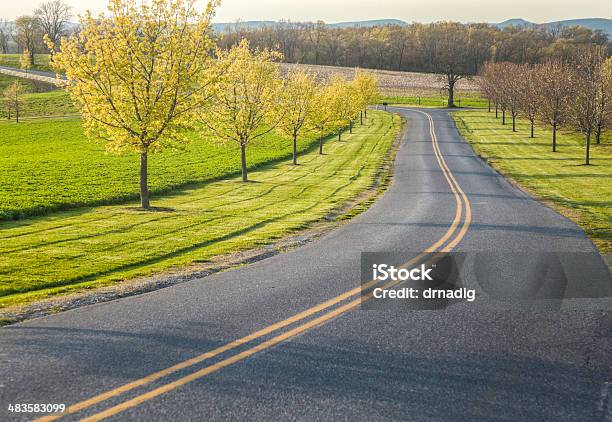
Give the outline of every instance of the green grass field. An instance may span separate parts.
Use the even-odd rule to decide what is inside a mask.
[[[536,139],[529,139],[529,124],[522,120],[518,120],[518,133],[512,133],[511,124],[502,127],[500,119],[495,119],[494,114],[483,111],[460,111],[453,114],[458,127],[463,136],[470,141],[475,151],[501,172],[540,198],[546,201],[563,214],[577,222],[593,240],[602,252],[612,252],[612,135],[603,136],[602,145],[592,145],[592,165],[584,166],[585,142],[582,136],[569,132],[562,132],[558,138],[558,153],[551,152],[551,133],[549,129],[536,128]]]
[[[102,143],[87,140],[83,133],[81,120],[77,118],[65,119],[51,119],[27,120],[21,123],[8,122],[0,123],[0,166],[3,170],[0,174],[0,219],[15,219],[30,215],[42,215],[52,211],[92,205],[120,203],[138,197],[138,183],[139,158],[135,153],[120,156],[107,154]],[[185,151],[168,151],[150,156],[150,186],[153,193],[167,192],[190,183],[200,183],[237,174],[240,170],[240,156],[237,144],[231,143],[226,144],[215,142],[194,131]],[[248,164],[251,170],[271,161],[287,158],[291,153],[291,141],[273,133],[247,147]],[[49,100],[58,96],[59,105],[53,110],[60,111],[65,93],[58,91],[34,95],[45,107],[49,107]],[[314,136],[299,140],[298,147],[301,153],[319,143]],[[60,113],[68,113],[69,108]]]
[[[138,211],[136,203],[80,209],[55,213],[50,216],[0,222],[0,307],[29,301],[66,291],[101,285],[178,266],[209,260],[215,256],[259,246],[271,242],[324,217],[372,185],[401,126],[399,119],[383,112],[371,112],[365,126],[356,126],[353,135],[345,134],[341,143],[332,138],[325,145],[325,155],[320,156],[316,150],[300,155],[300,166],[292,166],[288,160],[263,166],[251,173],[252,182],[244,184],[236,177],[192,186],[165,196],[153,196],[153,205],[166,210],[155,212]],[[68,186],[80,177],[78,172],[93,171],[98,177],[85,177],[96,189],[123,188],[135,182],[136,168],[128,157],[120,161],[119,168],[108,167],[113,162],[92,146],[92,154],[100,159],[78,167],[78,171],[66,167],[68,160],[61,140],[53,142],[43,135],[45,130],[65,130],[67,139],[78,131],[78,122],[46,122],[36,132],[50,154],[47,173],[35,166],[31,154],[27,169],[20,177],[25,187],[31,182],[36,186],[49,177],[56,180],[44,184],[64,183]],[[167,165],[153,159],[154,182],[158,188],[176,178],[210,173],[219,160],[207,164],[206,155],[220,154],[202,145],[199,150],[167,157]],[[259,160],[271,159],[276,151],[259,148]],[[88,159],[87,154],[75,153],[70,159]],[[53,163],[55,150],[61,154],[61,164]],[[289,143],[279,138],[275,146],[280,149]],[[63,187],[54,187],[55,195],[62,195]],[[255,159],[255,148],[251,148],[251,159]],[[11,195],[20,194],[14,187]],[[228,158],[230,168],[235,163]],[[71,179],[60,179],[67,174]],[[80,186],[86,191],[91,186]],[[14,169],[10,162],[6,168]],[[80,141],[73,139],[69,145]]]
[[[396,95],[388,95],[390,96],[385,96],[379,101],[379,105],[385,102],[389,104],[400,105],[429,108],[443,108],[447,107],[448,97],[443,95],[415,96],[417,95],[406,96]],[[455,99],[455,103],[457,107],[484,108],[488,107],[488,101],[477,94],[473,93],[457,93]]]
[[[0,54],[0,66],[6,66],[10,67],[21,68],[21,54]],[[32,69],[37,70],[48,71],[52,71],[49,65],[49,60],[50,58],[48,54],[35,54],[35,57]]]

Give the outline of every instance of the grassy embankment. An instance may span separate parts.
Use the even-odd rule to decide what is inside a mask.
[[[26,92],[23,97],[23,107],[20,113],[20,118],[25,119],[36,118],[48,116],[62,116],[73,115],[77,112],[71,101],[67,92],[54,86],[47,84],[0,74],[0,92],[4,91],[5,88],[14,81],[18,81],[24,88]],[[7,116],[5,107],[0,106],[0,120],[6,120]]]
[[[558,136],[558,153],[551,152],[551,130],[537,127],[535,139],[529,138],[529,126],[527,121],[518,120],[518,132],[512,133],[511,124],[502,127],[500,119],[495,119],[494,114],[483,111],[461,111],[453,113],[454,118],[461,133],[471,144],[476,152],[498,170],[581,226],[602,252],[608,253],[612,252],[612,135],[603,136],[602,145],[592,145],[592,166],[583,166],[585,153],[585,141],[579,134],[565,131]]]
[[[151,183],[156,192],[168,188],[179,180],[200,180],[200,182],[165,196],[155,195],[152,204],[166,211],[144,212],[138,210],[135,203],[63,211],[47,216],[0,222],[0,307],[26,302],[63,292],[92,287],[195,262],[204,262],[216,256],[269,243],[321,219],[372,185],[400,128],[400,120],[382,112],[371,112],[365,126],[356,126],[353,135],[345,134],[341,143],[330,137],[325,147],[325,155],[319,156],[314,140],[301,141],[300,166],[294,167],[286,160],[264,164],[290,155],[289,140],[273,137],[248,149],[251,167],[261,167],[250,174],[253,182],[244,184],[236,176],[202,184],[206,178],[227,176],[239,170],[238,151],[232,146],[215,145],[204,141],[192,143],[188,152],[167,154],[163,161],[153,158],[151,168]],[[84,141],[78,121],[31,121],[18,127],[13,124],[0,125],[0,147],[4,152],[0,167],[8,169],[10,190],[3,199],[4,204],[19,198],[24,210],[32,204],[49,204],[53,201],[91,200],[129,195],[136,190],[137,170],[135,157],[111,157],[104,154],[100,145]]]

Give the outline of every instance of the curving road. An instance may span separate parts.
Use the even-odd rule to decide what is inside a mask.
[[[62,85],[66,78],[62,76],[61,78],[57,78],[57,76],[54,72],[35,70],[28,70],[27,72],[21,69],[17,68],[4,66],[0,66],[0,74],[6,74],[6,75],[20,78],[33,80],[55,85]]]
[[[29,420],[33,414],[7,414],[8,403],[65,403],[72,406],[62,421],[85,418],[119,420],[328,420],[605,420],[612,420],[612,324],[609,275],[592,244],[577,226],[515,188],[482,162],[459,135],[447,111],[395,109],[410,121],[397,156],[393,185],[370,210],[320,240],[306,246],[245,267],[138,296],[86,307],[0,329],[0,420]],[[368,311],[360,307],[360,252],[394,252],[408,259],[425,250],[465,252],[463,283],[478,290],[478,299],[428,311],[413,311],[400,306]],[[503,303],[492,297],[501,292],[527,291],[542,279],[530,259],[540,262],[547,252],[561,252],[556,265],[564,268],[564,297],[553,297],[554,310]],[[574,272],[577,260],[590,260],[592,274],[607,273],[605,279]],[[497,263],[506,259],[515,278],[501,278]]]

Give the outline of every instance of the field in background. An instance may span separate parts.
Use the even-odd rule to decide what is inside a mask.
[[[21,67],[20,63],[22,55],[20,54],[0,54],[0,66],[5,66],[19,68]],[[35,59],[32,68],[34,70],[51,71],[49,64],[49,54],[35,54]]]
[[[325,144],[325,156],[315,150],[299,157],[300,166],[292,166],[289,161],[268,165],[251,174],[252,183],[242,183],[239,177],[193,186],[171,195],[153,198],[153,205],[162,208],[156,212],[144,212],[137,209],[137,203],[60,212],[50,216],[0,222],[0,307],[45,297],[51,294],[103,284],[195,262],[204,262],[216,256],[260,246],[280,238],[328,215],[373,184],[401,127],[400,119],[387,113],[372,111],[363,126],[356,125],[352,135],[346,133],[341,143],[334,138]],[[197,154],[188,154],[179,166],[195,171],[204,171],[204,149]],[[100,173],[100,179],[92,182],[102,188],[105,183],[112,187],[117,177],[126,176],[118,173],[105,177],[110,170],[105,163],[91,164]],[[154,171],[158,179],[167,172],[180,171],[168,165],[162,173],[158,165]],[[36,178],[44,176],[33,167],[27,171]],[[176,156],[166,160],[176,163]],[[136,180],[136,169],[130,179]],[[84,160],[88,154],[79,154]]]
[[[443,88],[443,83],[439,75],[426,73],[404,72],[366,69],[377,77],[382,97],[379,103],[384,103],[426,107],[446,107],[448,99],[447,93]],[[483,108],[487,107],[487,101],[479,95],[476,77],[461,80],[457,83],[455,93],[456,105],[460,107]],[[298,69],[315,74],[322,80],[326,80],[337,74],[347,78],[352,78],[355,72],[354,68],[327,66],[292,64],[283,63],[281,66],[284,71]]]
[[[420,95],[425,96],[434,92],[439,92],[443,87],[440,76],[435,74],[367,69],[367,71],[373,73],[377,78],[379,82],[379,87],[384,95],[395,96],[401,96],[410,93],[415,96]],[[301,69],[316,74],[322,79],[327,79],[336,74],[349,78],[353,77],[355,69],[345,67],[329,66],[282,64],[282,69]],[[474,92],[478,91],[478,86],[473,78],[460,80],[456,86],[457,91]]]
[[[442,81],[439,75],[428,73],[405,72],[373,69],[364,69],[376,75],[379,82],[379,86],[383,94],[391,96],[414,95],[428,96],[433,92],[439,92],[443,87]],[[281,69],[285,71],[299,69],[317,75],[319,79],[326,80],[333,75],[341,75],[347,78],[353,78],[356,68],[335,66],[306,65],[302,64],[281,63]],[[20,68],[20,54],[0,54],[0,65]],[[456,89],[461,92],[475,92],[479,90],[474,78],[460,80],[457,84]],[[34,69],[46,71],[51,71],[49,64],[49,54],[37,54]]]
[[[612,252],[612,138],[610,134],[603,138],[601,145],[592,145],[592,166],[583,166],[585,153],[585,141],[578,133],[562,132],[558,138],[558,153],[551,152],[551,132],[547,129],[537,128],[535,140],[530,138],[528,122],[518,119],[518,132],[512,133],[511,124],[502,127],[500,119],[495,119],[494,114],[483,111],[460,111],[452,114],[463,136],[470,142],[476,152],[502,173],[543,200],[549,203],[564,215],[578,223],[593,240],[601,251],[607,253]]]

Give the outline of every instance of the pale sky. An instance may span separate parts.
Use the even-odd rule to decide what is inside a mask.
[[[391,18],[401,19],[407,21],[428,22],[440,20],[452,20],[466,22],[498,22],[511,18],[519,17],[534,22],[540,23],[565,19],[598,17],[612,19],[612,0],[515,0],[505,1],[483,0],[300,0],[222,0],[222,5],[217,11],[216,22],[233,22],[238,19],[245,20],[270,20],[289,19],[293,21],[307,21],[322,20],[329,23],[345,21]],[[0,0],[0,17],[11,20],[20,15],[31,13],[42,0]],[[104,10],[108,0],[65,0],[78,14],[88,9],[97,13]]]

